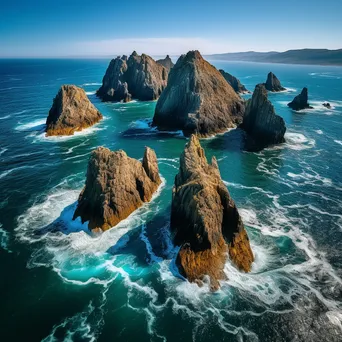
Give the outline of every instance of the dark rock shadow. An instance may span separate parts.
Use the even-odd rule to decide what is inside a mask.
[[[120,254],[130,254],[134,255],[139,266],[145,266],[154,263],[162,262],[165,259],[172,259],[174,255],[174,247],[170,230],[170,223],[169,219],[170,215],[170,207],[157,214],[149,221],[144,224],[139,226],[128,232],[119,239],[116,244],[107,250],[107,252],[113,255]]]
[[[208,147],[214,150],[225,151],[239,152],[239,151],[243,150],[244,146],[245,138],[246,134],[242,129],[238,128],[230,131],[222,135],[217,135],[214,139],[210,140],[207,144]]]

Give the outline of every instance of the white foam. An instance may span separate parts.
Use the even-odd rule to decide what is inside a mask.
[[[7,116],[0,117],[0,120],[4,120],[9,118],[12,116],[10,115],[5,115]]]
[[[31,169],[36,167],[37,166],[30,165],[26,165],[24,166],[16,167],[5,171],[1,173],[0,174],[0,179],[1,179],[12,173],[12,172],[21,170],[26,169]]]
[[[84,93],[86,93],[86,95],[95,95],[96,93],[96,91],[88,91]]]
[[[334,140],[334,142],[340,145],[342,145],[342,141],[338,140]]]
[[[0,156],[8,150],[7,148],[1,148],[0,152]]]
[[[81,85],[83,86],[101,86],[102,84],[103,83],[94,82],[92,83],[85,83]]]
[[[315,146],[315,140],[313,139],[308,138],[304,135],[302,133],[289,132],[285,133],[285,146],[293,150],[302,150],[311,148]]]
[[[9,247],[8,249],[9,237],[9,233],[5,230],[2,228],[2,224],[0,222],[0,247],[9,252],[10,252]]]
[[[316,133],[320,135],[324,134],[322,130],[315,130]]]
[[[15,129],[20,131],[35,130],[41,130],[45,127],[46,121],[46,119],[40,119],[26,123],[19,123],[19,124]]]

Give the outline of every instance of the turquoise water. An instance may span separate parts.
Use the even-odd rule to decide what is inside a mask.
[[[176,253],[169,236],[169,211],[173,181],[178,169],[178,158],[187,140],[179,132],[159,133],[148,125],[153,115],[156,102],[102,103],[94,95],[100,84],[109,60],[0,60],[0,260],[1,270],[0,293],[1,298],[0,341],[281,341],[340,341],[342,330],[342,166],[341,160],[342,138],[342,68],[334,67],[275,65],[215,61],[214,65],[236,75],[251,91],[256,84],[265,81],[268,72],[273,71],[289,91],[268,96],[287,124],[286,143],[257,153],[243,152],[243,133],[238,129],[201,142],[208,157],[217,156],[222,176],[239,208],[249,234],[256,259],[251,274],[239,273],[228,261],[225,268],[228,278],[216,294],[209,293],[207,286],[200,288],[174,276],[173,258]],[[124,149],[131,157],[142,158],[145,145],[155,149],[164,182],[154,199],[116,227],[95,238],[90,236],[80,221],[71,221],[77,198],[84,183],[88,157],[91,150],[101,145],[114,149]],[[90,99],[104,115],[104,121],[72,137],[46,138],[43,133],[45,120],[58,88],[65,83],[75,84],[84,88]],[[309,88],[310,102],[315,109],[295,113],[285,106],[305,85]],[[334,106],[329,111],[320,104],[327,100]]]

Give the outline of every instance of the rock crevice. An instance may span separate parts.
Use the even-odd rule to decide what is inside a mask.
[[[220,72],[225,79],[230,85],[234,90],[236,93],[241,94],[250,93],[246,88],[240,81],[239,79],[238,79],[234,76],[228,73],[221,69],[220,68]]]

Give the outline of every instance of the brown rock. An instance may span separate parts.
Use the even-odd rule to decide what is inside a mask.
[[[134,211],[143,205],[144,202],[149,202],[153,194],[157,189],[161,182],[159,175],[156,155],[154,151],[147,147],[142,162],[127,156],[125,152],[121,150],[113,152],[104,147],[100,147],[92,152],[88,165],[86,183],[84,188],[79,196],[78,203],[73,219],[75,219],[80,216],[83,223],[89,221],[88,226],[90,230],[107,230],[114,226],[127,217]]]
[[[104,101],[121,101],[128,102],[133,98],[144,101],[156,100],[167,85],[168,75],[168,70],[160,64],[153,60],[150,56],[143,54],[140,56],[134,51],[128,59],[126,56],[118,57],[111,61],[103,79],[102,85],[96,94]]]
[[[89,100],[83,89],[80,88],[73,85],[63,85],[54,99],[53,104],[49,112],[46,123],[46,136],[61,135],[73,135],[75,131],[80,131],[84,128],[89,127],[100,121],[103,117],[102,115]]]
[[[168,71],[168,72],[173,68],[174,64],[171,59],[169,55],[167,55],[165,59],[160,59],[156,61],[159,65],[160,64],[165,67]]]
[[[153,120],[153,125],[158,127],[161,130],[181,130],[187,135],[194,133],[200,136],[208,136],[213,134],[222,132],[241,123],[244,111],[244,102],[235,92],[216,68],[202,58],[201,54],[197,51],[190,51],[186,55],[182,55],[178,60],[176,64],[171,70],[169,76],[168,85],[161,95],[157,103]]]
[[[175,233],[175,243],[181,246],[176,261],[180,273],[190,281],[201,282],[205,275],[209,276],[212,289],[218,289],[220,280],[225,278],[223,270],[228,252],[232,261],[241,271],[249,272],[254,258],[250,246],[248,237],[237,209],[226,187],[222,181],[215,157],[213,157],[211,165],[207,161],[206,157],[197,137],[193,134],[180,158],[180,168],[175,180],[173,192],[171,215],[171,227]]]

